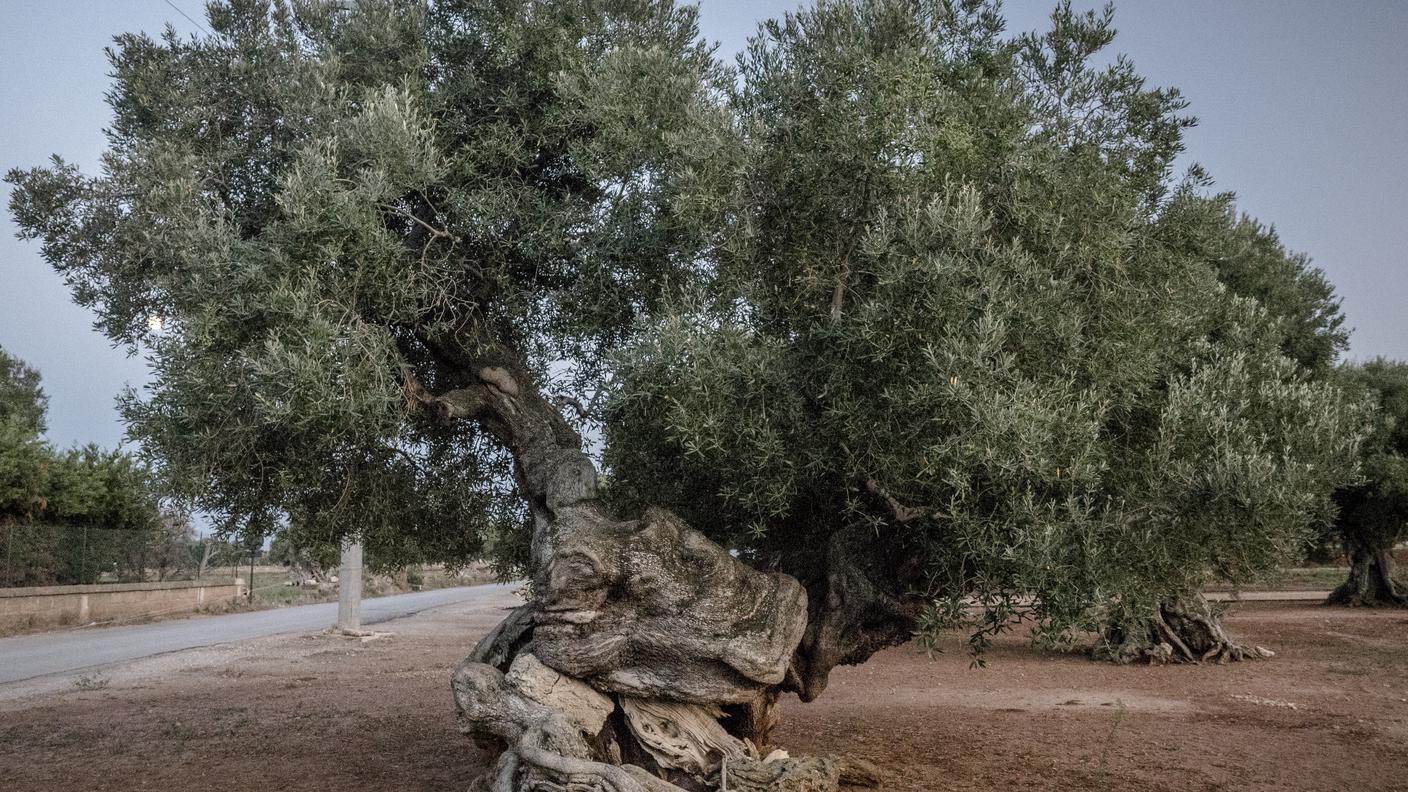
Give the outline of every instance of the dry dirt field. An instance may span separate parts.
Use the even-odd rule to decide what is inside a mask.
[[[1278,650],[1272,661],[1223,667],[1118,667],[1033,651],[1017,637],[998,644],[985,669],[971,669],[955,636],[952,650],[932,661],[908,647],[887,651],[862,667],[840,669],[818,703],[787,703],[776,739],[794,752],[851,752],[892,770],[887,790],[1279,790],[1408,790],[1408,612],[1357,612],[1289,602],[1240,605],[1228,623],[1237,636]],[[499,614],[452,606],[381,626],[395,636],[370,642],[323,636],[280,637],[159,657],[18,695],[10,690],[0,702],[0,788],[8,792],[62,792],[66,790],[463,790],[481,762],[454,728],[447,683],[449,670]]]

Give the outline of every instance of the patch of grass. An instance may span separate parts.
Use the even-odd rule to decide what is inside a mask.
[[[478,585],[499,582],[498,577],[487,564],[476,564],[461,570],[454,574],[449,574],[443,569],[433,568],[422,571],[423,582],[413,588],[421,590],[444,588],[459,586]]]
[[[1099,759],[1095,783],[1108,788],[1106,780],[1108,771],[1108,762],[1111,749],[1117,732],[1127,713],[1123,700],[1116,698],[1117,709],[1109,732],[1105,740]]]
[[[190,729],[178,721],[173,721],[166,724],[161,731],[162,736],[172,741],[174,750],[179,753],[186,751],[186,745],[192,734]]]
[[[1348,577],[1348,567],[1331,565],[1323,566],[1300,567],[1283,569],[1276,575],[1264,581],[1245,586],[1243,590],[1250,591],[1331,591]]]
[[[317,603],[336,600],[336,590],[328,591],[321,591],[316,588],[291,585],[285,585],[289,580],[289,575],[285,572],[257,572],[254,576],[254,603],[256,607],[277,607]]]
[[[77,690],[84,691],[95,691],[107,688],[110,684],[110,680],[100,674],[84,675],[80,676],[74,680],[73,685]]]
[[[251,721],[247,707],[239,706],[235,707],[224,707],[215,709],[211,713],[217,723],[213,724],[227,736],[233,737],[244,732],[250,727]]]
[[[288,572],[280,570],[270,571],[257,568],[254,577],[254,608],[279,607],[337,601],[336,587],[328,590],[286,584],[289,580]],[[407,577],[411,590],[419,591],[496,582],[496,578],[488,568],[475,565],[456,574],[449,574],[441,568],[414,569]],[[387,584],[386,578],[369,576],[364,577],[363,596],[367,599],[405,592],[398,587]]]

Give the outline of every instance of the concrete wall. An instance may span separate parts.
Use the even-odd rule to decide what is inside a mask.
[[[244,592],[243,578],[232,581],[180,581],[172,582],[5,588],[0,588],[0,633],[39,627],[123,621],[187,613],[226,606],[236,601]]]

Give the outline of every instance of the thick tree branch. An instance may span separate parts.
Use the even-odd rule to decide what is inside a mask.
[[[552,399],[553,403],[560,407],[565,407],[569,406],[573,407],[578,416],[583,419],[588,419],[590,416],[590,410],[580,399],[564,394],[559,394]]]
[[[850,268],[847,260],[843,265],[833,290],[829,314],[832,325],[839,322],[842,314],[845,292],[850,274]]]
[[[883,500],[897,523],[906,525],[933,514],[930,510],[905,505],[892,496],[887,490],[874,479],[857,473],[856,475],[864,484],[867,491]]]
[[[414,408],[423,409],[440,421],[473,420],[501,442],[514,458],[519,485],[536,510],[545,509],[544,519],[554,510],[596,498],[596,470],[582,450],[580,436],[567,422],[558,409],[533,386],[529,371],[505,352],[494,356],[496,363],[479,363],[467,355],[457,355],[453,358],[470,364],[452,369],[455,378],[466,384],[436,396],[425,391],[409,368],[403,369],[403,388]]]

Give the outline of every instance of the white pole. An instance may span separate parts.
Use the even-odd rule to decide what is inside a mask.
[[[340,574],[338,583],[339,597],[339,604],[336,628],[343,632],[356,633],[361,631],[360,612],[360,602],[362,594],[362,547],[360,543],[348,541],[342,545]]]

